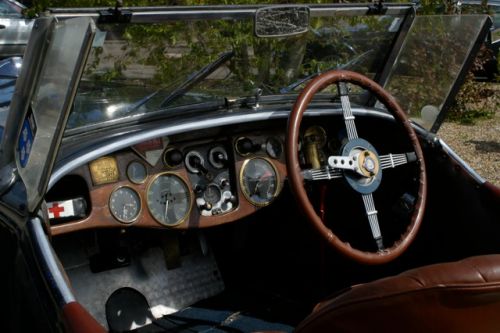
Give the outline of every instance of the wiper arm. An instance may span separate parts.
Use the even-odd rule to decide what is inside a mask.
[[[346,69],[351,67],[355,65],[363,60],[370,54],[375,51],[372,49],[361,54],[355,58],[344,64],[335,66],[327,69],[327,70],[321,72],[319,71],[303,78],[296,81],[286,87],[280,88],[280,93],[289,93],[302,84],[316,77],[325,72],[335,69]]]
[[[216,70],[223,64],[234,56],[234,51],[223,52],[214,62],[208,64],[198,71],[192,74],[178,87],[171,92],[160,104],[160,108],[164,107],[178,98],[182,96],[190,90],[194,86]]]

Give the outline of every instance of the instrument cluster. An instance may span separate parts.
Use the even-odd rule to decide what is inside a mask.
[[[91,212],[83,219],[79,218],[61,223],[54,221],[52,228],[54,234],[95,227],[114,227],[125,226],[193,228],[212,226],[238,220],[273,202],[282,189],[286,174],[283,150],[283,140],[281,136],[257,133],[247,136],[227,137],[217,141],[181,141],[173,143],[163,138],[154,142],[143,143],[140,147],[147,147],[149,154],[141,155],[137,149],[125,150],[114,155],[102,157],[74,171],[86,180],[89,190]],[[167,142],[160,147],[162,141]]]

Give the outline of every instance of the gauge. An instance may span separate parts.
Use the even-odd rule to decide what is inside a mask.
[[[217,204],[220,201],[221,197],[221,192],[220,188],[216,185],[214,184],[210,184],[212,185],[207,186],[203,194],[203,196],[206,202],[213,206]]]
[[[144,164],[138,161],[132,161],[127,167],[127,176],[130,181],[136,184],[142,184],[146,180],[147,174],[147,170]]]
[[[170,168],[173,168],[177,166],[182,162],[183,158],[182,152],[179,149],[175,148],[168,148],[164,154],[164,158],[163,160],[165,165]]]
[[[129,187],[123,186],[125,187],[119,187],[114,190],[110,196],[109,203],[109,207],[110,211],[115,218],[120,222],[128,224],[134,222],[138,217],[140,213],[141,209],[141,201],[139,196],[137,192],[133,189]]]
[[[242,167],[240,177],[240,184],[243,193],[248,200],[255,205],[260,206],[265,206],[272,202],[273,199],[277,196],[279,188],[278,189],[279,184],[276,170],[272,163],[266,159],[262,158],[254,158],[245,161]]]
[[[188,187],[185,181],[177,175],[170,173],[164,173],[157,176],[150,184],[147,191],[147,205],[152,216],[160,223],[167,226],[175,226],[185,221],[189,214],[191,208],[192,198]]]
[[[266,144],[266,151],[269,156],[275,159],[279,158],[283,150],[281,142],[278,138],[275,137],[271,137],[267,139]]]

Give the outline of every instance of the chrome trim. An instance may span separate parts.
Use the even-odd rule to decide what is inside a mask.
[[[452,148],[447,145],[443,139],[439,138],[437,140],[445,152],[459,164],[463,167],[474,180],[481,184],[482,184],[486,182],[486,180],[479,175],[472,167],[453,151]]]
[[[63,272],[61,272],[61,268],[56,260],[56,256],[52,247],[43,229],[41,219],[37,217],[32,219],[28,223],[28,229],[31,234],[31,238],[33,242],[34,249],[39,263],[40,263],[44,276],[49,286],[53,289],[52,292],[56,295],[61,306],[75,301],[75,297],[72,292],[71,289],[68,285]]]
[[[246,123],[276,119],[286,119],[289,115],[289,110],[284,111],[265,111],[248,113],[219,115],[215,117],[202,119],[198,118],[192,121],[178,123],[173,125],[145,132],[140,132],[132,135],[126,138],[120,138],[105,145],[81,155],[54,170],[49,182],[48,188],[50,189],[57,181],[72,170],[100,157],[139,143],[145,141],[159,137],[172,135],[186,132],[229,125]],[[362,108],[355,108],[352,113],[359,115],[365,115],[376,116],[391,120],[394,118],[391,115],[381,111],[375,111]],[[343,111],[335,109],[325,109],[323,110],[310,110],[306,111],[306,116],[341,115]]]

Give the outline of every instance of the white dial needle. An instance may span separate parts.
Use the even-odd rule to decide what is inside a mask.
[[[170,200],[166,199],[165,208],[164,217],[166,221],[167,219],[167,214],[169,205],[169,201]]]

